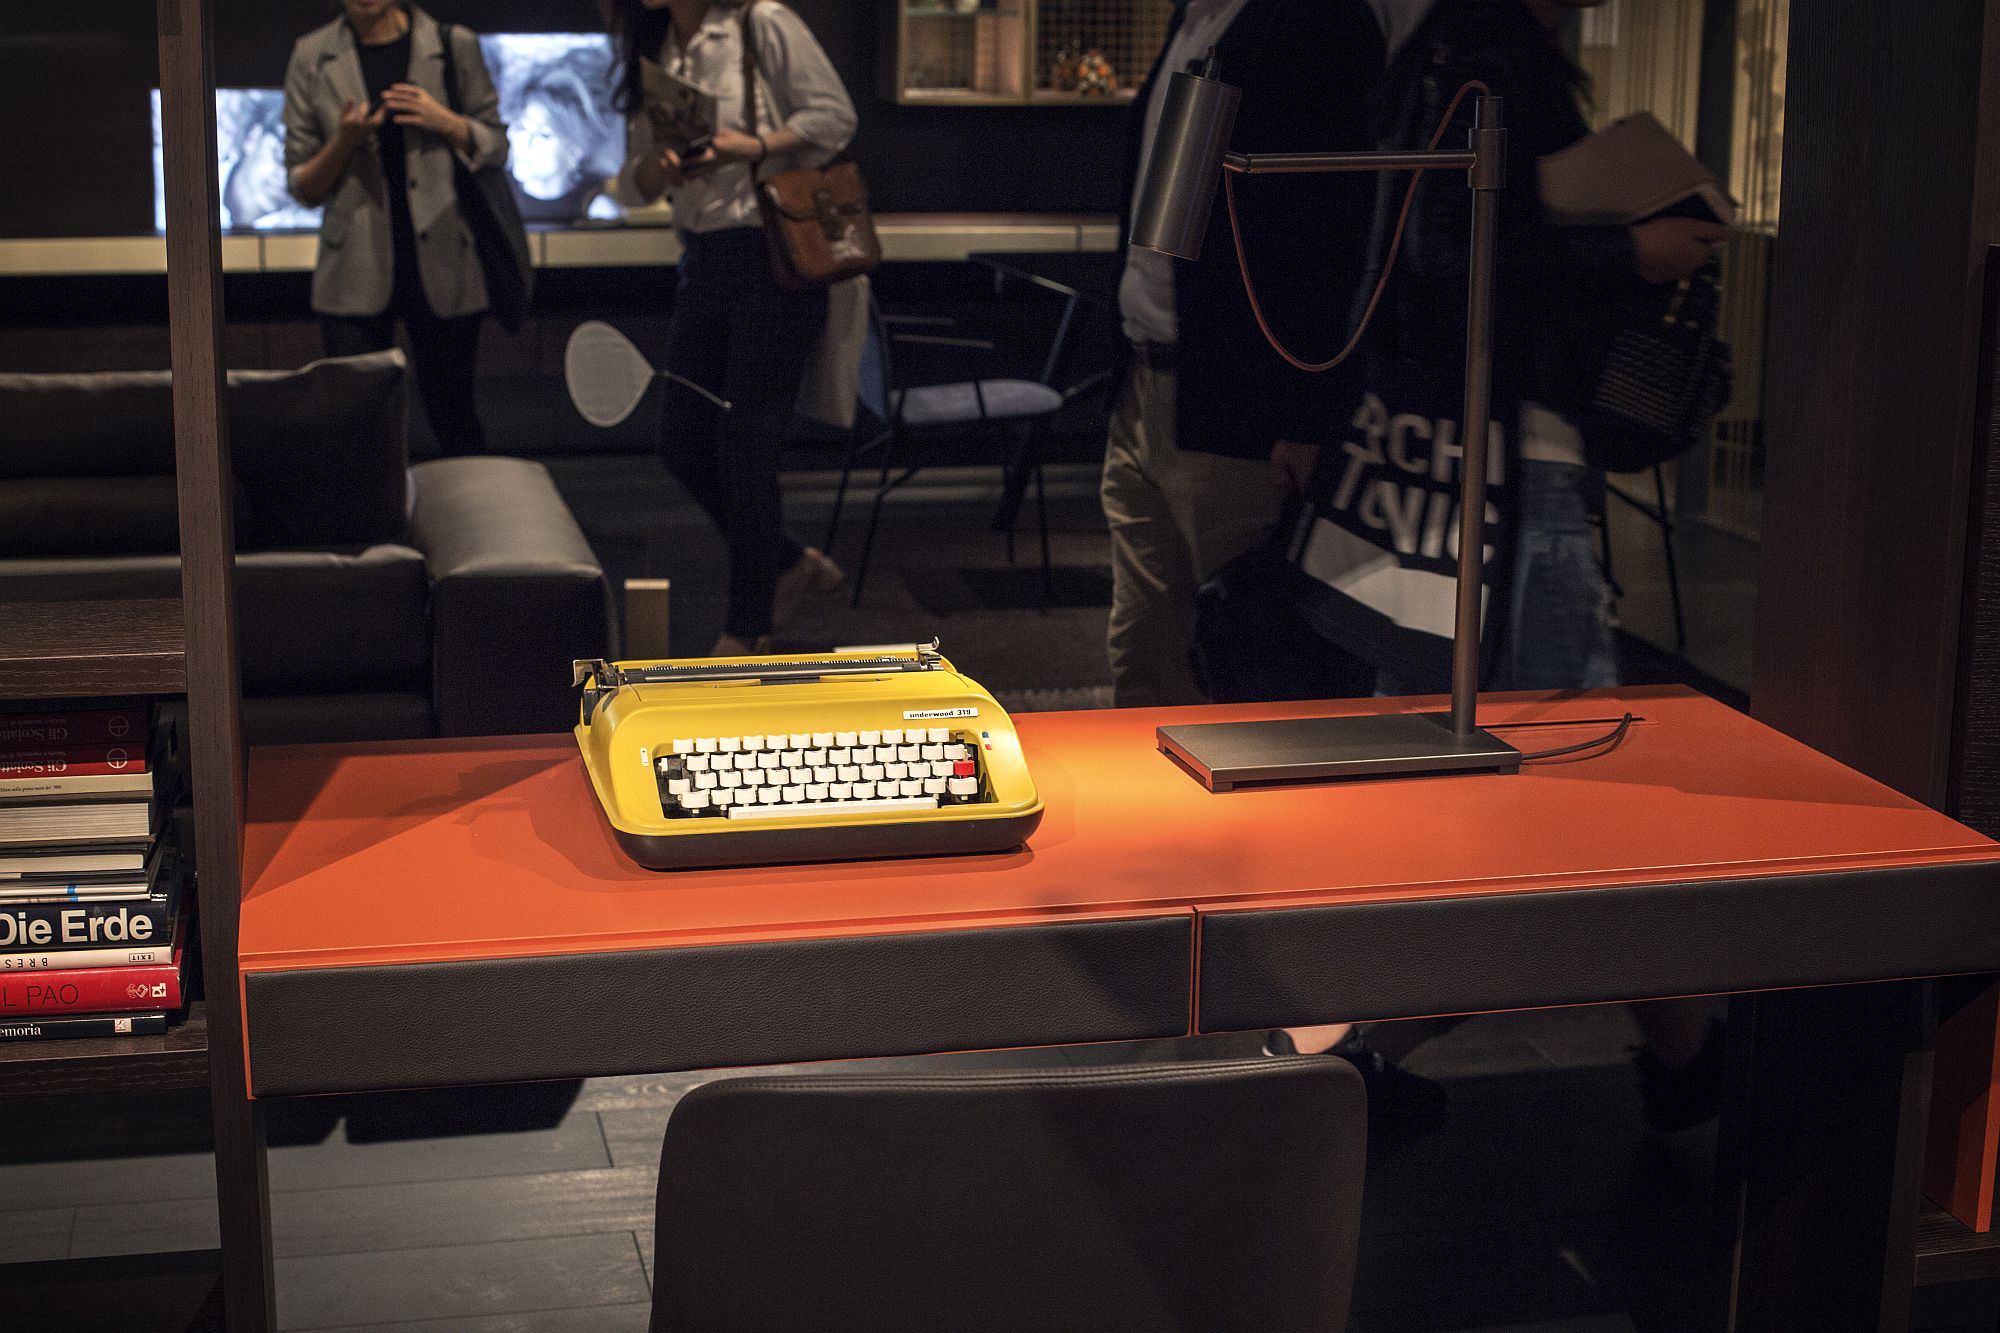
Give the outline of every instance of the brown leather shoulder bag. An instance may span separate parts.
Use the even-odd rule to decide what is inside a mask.
[[[785,170],[759,180],[755,164],[750,171],[769,246],[774,276],[779,286],[791,290],[814,291],[872,271],[881,264],[881,249],[869,205],[866,185],[858,164],[839,159],[823,167]],[[743,73],[746,133],[759,134],[759,115],[756,91],[762,70],[752,15],[758,0],[747,0],[742,14]]]

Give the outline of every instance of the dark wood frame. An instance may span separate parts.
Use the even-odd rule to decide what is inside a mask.
[[[1989,742],[1958,743],[1976,722],[1992,723],[1994,682],[1969,668],[1994,654],[1990,580],[2000,529],[1977,505],[1982,456],[1992,449],[1990,244],[2000,226],[2000,0],[1917,7],[1891,0],[1823,0],[1791,9],[1783,209],[1766,385],[1770,442],[1751,709],[1760,718],[1868,774],[1991,833]],[[1936,995],[1917,997],[1930,1013],[1849,1016],[1880,1034],[1865,1051],[1831,1040],[1818,1053],[1854,1071],[1846,1090],[1872,1120],[1869,1144],[1897,1167],[1872,1185],[1898,1225],[1886,1235],[1849,1229],[1847,1217],[1816,1217],[1817,1234],[1840,1236],[1796,1266],[1799,1287],[1849,1288],[1858,1274],[1880,1329],[1907,1328],[1914,1288],[1941,1282],[1986,1282],[2000,1305],[2000,1247],[1917,1199],[1931,1093]],[[1774,1143],[1850,1130],[1741,1088],[1747,1131]],[[1741,1179],[1725,1202],[1755,1206],[1765,1183]],[[1753,1224],[1733,1237],[1738,1247],[1768,1243]],[[1784,1015],[1740,1015],[1760,1033]]]
[[[210,0],[156,0],[167,203],[168,292],[183,599],[173,602],[65,604],[28,609],[0,632],[0,698],[63,701],[187,694],[205,1003],[193,1004],[185,1021],[161,1037],[23,1044],[0,1048],[0,1094],[132,1091],[208,1086],[213,1124],[221,1248],[172,1265],[220,1265],[220,1306],[229,1329],[260,1333],[277,1325],[262,1109],[248,1098],[237,978],[245,755],[242,739],[233,569],[235,549],[222,346],[223,314]]]

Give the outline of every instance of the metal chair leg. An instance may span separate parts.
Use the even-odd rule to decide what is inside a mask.
[[[853,467],[863,449],[858,442],[859,423],[851,432],[844,455],[841,476],[822,547],[824,551],[831,552],[834,546],[839,523],[843,512],[845,495],[849,485]]]
[[[1674,538],[1677,526],[1668,508],[1663,466],[1655,465],[1654,472],[1658,521],[1661,532],[1676,639],[1676,651],[1685,652],[1688,640]]]
[[[899,435],[892,424],[885,440],[882,470],[871,511],[862,551],[854,576],[850,607],[858,608],[861,599],[885,501],[892,487],[890,481]]]
[[[1039,609],[1045,614],[1049,607],[1053,594],[1052,559],[1044,471],[1041,460],[1038,456],[1034,463],[1034,477],[1037,503],[1041,552],[1041,596]]]

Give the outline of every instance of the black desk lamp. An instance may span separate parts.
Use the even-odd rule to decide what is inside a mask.
[[[1480,95],[1469,149],[1462,151],[1365,152],[1245,155],[1226,151],[1242,95],[1237,88],[1201,74],[1177,73],[1169,86],[1143,192],[1136,207],[1132,243],[1176,258],[1198,259],[1222,171],[1244,174],[1359,172],[1464,168],[1473,194],[1464,413],[1467,426],[1461,466],[1459,553],[1450,714],[1385,715],[1161,727],[1159,747],[1215,791],[1242,783],[1305,780],[1336,777],[1478,771],[1518,772],[1522,755],[1476,725],[1483,585],[1497,192],[1505,185],[1506,141],[1500,98]]]

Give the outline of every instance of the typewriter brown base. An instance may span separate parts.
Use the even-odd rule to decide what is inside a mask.
[[[1041,810],[1024,815],[1005,818],[878,823],[807,829],[720,827],[713,833],[693,833],[662,836],[615,832],[620,846],[638,865],[655,870],[707,869],[744,866],[1009,852],[1021,847],[1041,823]]]

